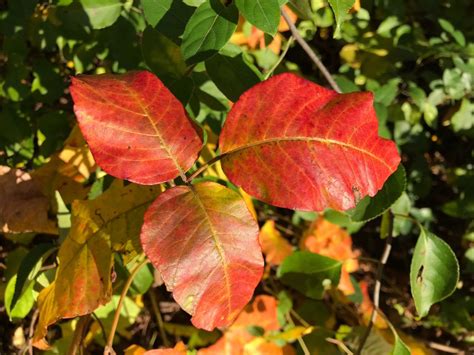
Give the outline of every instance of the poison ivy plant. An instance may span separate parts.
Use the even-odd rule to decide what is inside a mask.
[[[442,343],[468,353],[474,327],[468,314],[473,310],[472,290],[473,142],[474,53],[470,2],[402,2],[343,0],[49,0],[0,0],[0,220],[2,239],[0,254],[0,316],[11,321],[2,325],[0,353],[31,352],[31,345],[55,353],[96,352],[105,345],[105,353],[169,353],[269,353],[273,354],[363,352],[404,354],[432,352],[425,344]],[[462,255],[460,271],[455,255]],[[374,310],[381,316],[370,320]]]
[[[197,326],[209,330],[230,324],[250,298],[262,274],[262,257],[257,240],[257,226],[245,203],[238,194],[215,183],[202,183],[190,185],[185,173],[194,162],[201,143],[198,133],[178,100],[149,71],[120,75],[83,76],[73,80],[71,90],[80,127],[99,165],[110,174],[144,184],[157,184],[180,176],[187,185],[170,188],[154,202],[146,214],[141,236],[145,252],[160,272],[166,285],[182,308],[193,315],[193,323]],[[354,206],[356,200],[367,194],[374,195],[397,166],[400,159],[393,143],[377,137],[377,125],[370,95],[358,94],[340,95],[292,75],[284,73],[246,91],[233,107],[223,128],[220,140],[223,168],[230,180],[256,196],[276,205],[304,209],[322,209],[326,207],[345,209]],[[334,262],[335,274],[318,274],[319,285],[306,292],[313,297],[321,297],[323,279],[328,277],[335,283],[339,281],[340,263]],[[276,171],[276,164],[294,165],[293,178],[296,184],[288,185],[289,177],[282,171],[267,182],[264,169]],[[291,268],[286,260],[279,271],[284,283]],[[271,95],[283,104],[269,107],[263,95]],[[345,171],[330,162],[334,159],[343,159],[349,163]],[[315,256],[302,254],[311,261]],[[286,87],[286,92],[278,91],[278,87]],[[253,251],[241,254],[246,247]],[[365,171],[357,170],[362,163]],[[352,125],[344,123],[350,117]],[[294,191],[305,186],[306,190]]]

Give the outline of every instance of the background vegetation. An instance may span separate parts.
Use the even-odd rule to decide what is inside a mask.
[[[68,88],[70,77],[78,74],[122,73],[140,68],[154,71],[186,106],[188,114],[206,130],[207,142],[204,151],[209,159],[215,155],[217,134],[231,105],[243,91],[273,73],[292,71],[327,87],[327,82],[300,46],[292,38],[287,24],[282,19],[275,35],[270,37],[242,17],[228,44],[206,61],[197,60],[189,67],[181,57],[180,38],[191,15],[205,0],[163,1],[165,11],[152,1],[90,0],[0,0],[0,222],[3,234],[0,252],[0,332],[0,353],[32,352],[30,339],[38,317],[36,305],[37,294],[55,278],[56,254],[71,227],[71,203],[76,200],[94,200],[108,190],[113,180],[97,167],[76,126]],[[389,353],[397,340],[390,329],[392,325],[414,354],[474,352],[474,280],[474,116],[473,87],[474,83],[473,4],[470,0],[445,1],[435,0],[402,1],[370,0],[354,1],[350,13],[338,12],[338,25],[329,2],[321,0],[293,0],[286,9],[300,33],[330,71],[343,92],[367,90],[374,92],[380,135],[395,140],[401,152],[407,187],[391,208],[394,216],[392,251],[383,272],[379,306],[386,317],[379,317],[363,351],[368,354]],[[260,295],[230,329],[209,333],[192,327],[188,317],[173,301],[150,264],[140,270],[123,305],[114,347],[118,353],[140,354],[143,350],[174,346],[182,340],[190,351],[216,344],[213,352],[225,343],[253,355],[268,345],[271,352],[330,354],[344,353],[343,343],[355,352],[373,311],[372,295],[385,240],[380,238],[381,218],[358,222],[358,218],[330,210],[320,214],[278,209],[249,198],[262,228],[260,239],[266,259],[266,272],[256,294]],[[420,230],[417,223],[432,231],[450,245],[460,263],[460,279],[452,296],[433,306],[426,318],[418,318],[410,290],[410,264]],[[61,321],[50,327],[48,338],[53,347],[46,352],[65,354],[80,332],[85,352],[102,353],[122,288],[132,269],[116,254],[112,301],[94,311],[93,317]],[[308,250],[340,261],[343,272],[338,287],[328,284],[322,297],[314,297],[278,275],[282,262],[297,250]],[[227,181],[217,164],[204,174],[209,179]],[[446,277],[455,279],[456,270],[449,270]]]

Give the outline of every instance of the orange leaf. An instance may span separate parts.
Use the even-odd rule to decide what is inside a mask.
[[[187,349],[185,344],[181,341],[176,344],[174,348],[166,349],[159,349],[147,351],[144,355],[186,355],[187,353]]]
[[[263,253],[265,254],[266,262],[273,265],[280,265],[286,257],[290,255],[293,250],[291,245],[286,239],[282,237],[280,233],[275,227],[275,222],[272,220],[268,220],[260,230],[259,239],[262,249]]]
[[[346,231],[337,225],[332,223],[320,216],[312,225],[300,241],[300,249],[307,250],[344,262],[343,264],[340,282],[338,288],[346,294],[353,294],[355,290],[350,280],[349,273],[356,271],[358,268],[358,263],[356,259],[359,255],[352,250],[352,238]]]
[[[363,320],[366,325],[369,323],[372,313],[374,306],[371,300],[368,290],[368,284],[364,281],[360,281],[359,285],[361,289],[362,297],[363,295],[363,300],[359,308],[359,311],[362,315]],[[385,320],[378,315],[374,324],[376,328],[381,329],[387,329],[388,326]]]
[[[249,345],[255,340],[259,338],[250,334],[247,329],[250,326],[257,326],[262,328],[267,332],[278,330],[280,327],[277,317],[277,301],[274,297],[266,295],[258,295],[252,303],[247,305],[244,310],[240,313],[235,322],[231,325],[220,339],[213,345],[199,351],[198,355],[216,355],[220,354],[231,355],[256,354],[283,354],[282,349],[275,344],[269,344],[265,341],[257,340],[255,344]],[[271,348],[272,352],[266,352],[257,351],[257,349],[267,349]],[[249,353],[250,350],[255,351]]]

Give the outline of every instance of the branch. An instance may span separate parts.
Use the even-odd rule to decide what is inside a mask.
[[[370,320],[366,330],[362,338],[358,348],[355,354],[360,355],[369,336],[372,328],[377,316],[377,312],[379,311],[380,299],[381,281],[383,274],[384,267],[387,262],[391,252],[393,236],[393,216],[390,210],[387,210],[382,217],[382,226],[386,221],[386,240],[384,250],[380,259],[377,270],[375,288],[373,294],[373,298],[374,308],[372,312]],[[382,227],[381,235],[383,235],[385,232]]]
[[[166,332],[164,328],[164,324],[162,316],[157,302],[155,296],[154,291],[153,289],[148,292],[151,302],[153,311],[156,318],[156,319],[163,344],[165,347],[169,347],[170,343],[167,337]]]
[[[293,36],[310,58],[316,65],[326,79],[330,85],[336,92],[341,93],[341,90],[331,75],[328,70],[308,44],[302,37],[296,27],[291,20],[291,19],[282,7],[281,13],[283,17],[287,23]]]
[[[197,169],[194,173],[192,173],[190,177],[186,178],[184,181],[187,183],[189,183],[199,175],[203,172],[210,166],[222,159],[226,154],[227,153],[224,153],[216,156]]]
[[[128,291],[132,283],[134,278],[140,269],[149,262],[146,258],[142,261],[133,269],[128,278],[120,296],[120,298],[116,308],[112,325],[111,329],[109,334],[107,343],[104,349],[104,355],[114,355],[116,354],[113,348],[113,342],[120,316],[122,305]]]

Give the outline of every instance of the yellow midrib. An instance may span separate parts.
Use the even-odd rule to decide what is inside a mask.
[[[223,268],[224,277],[226,288],[228,308],[228,312],[231,313],[231,301],[230,303],[231,295],[231,291],[230,280],[223,248],[217,232],[214,228],[206,208],[200,198],[198,193],[194,189],[194,187],[190,186],[190,189],[194,196],[199,206],[203,210],[204,217],[208,224],[211,231],[212,237]]]
[[[333,144],[338,146],[348,148],[362,153],[376,160],[381,163],[388,168],[391,169],[391,167],[383,160],[369,151],[363,149],[348,143],[343,142],[331,139],[315,137],[278,137],[276,138],[271,138],[262,140],[252,143],[241,146],[222,153],[225,156],[237,153],[240,151],[253,148],[262,145],[283,142],[299,141],[306,142],[316,142],[324,144],[329,145]]]

